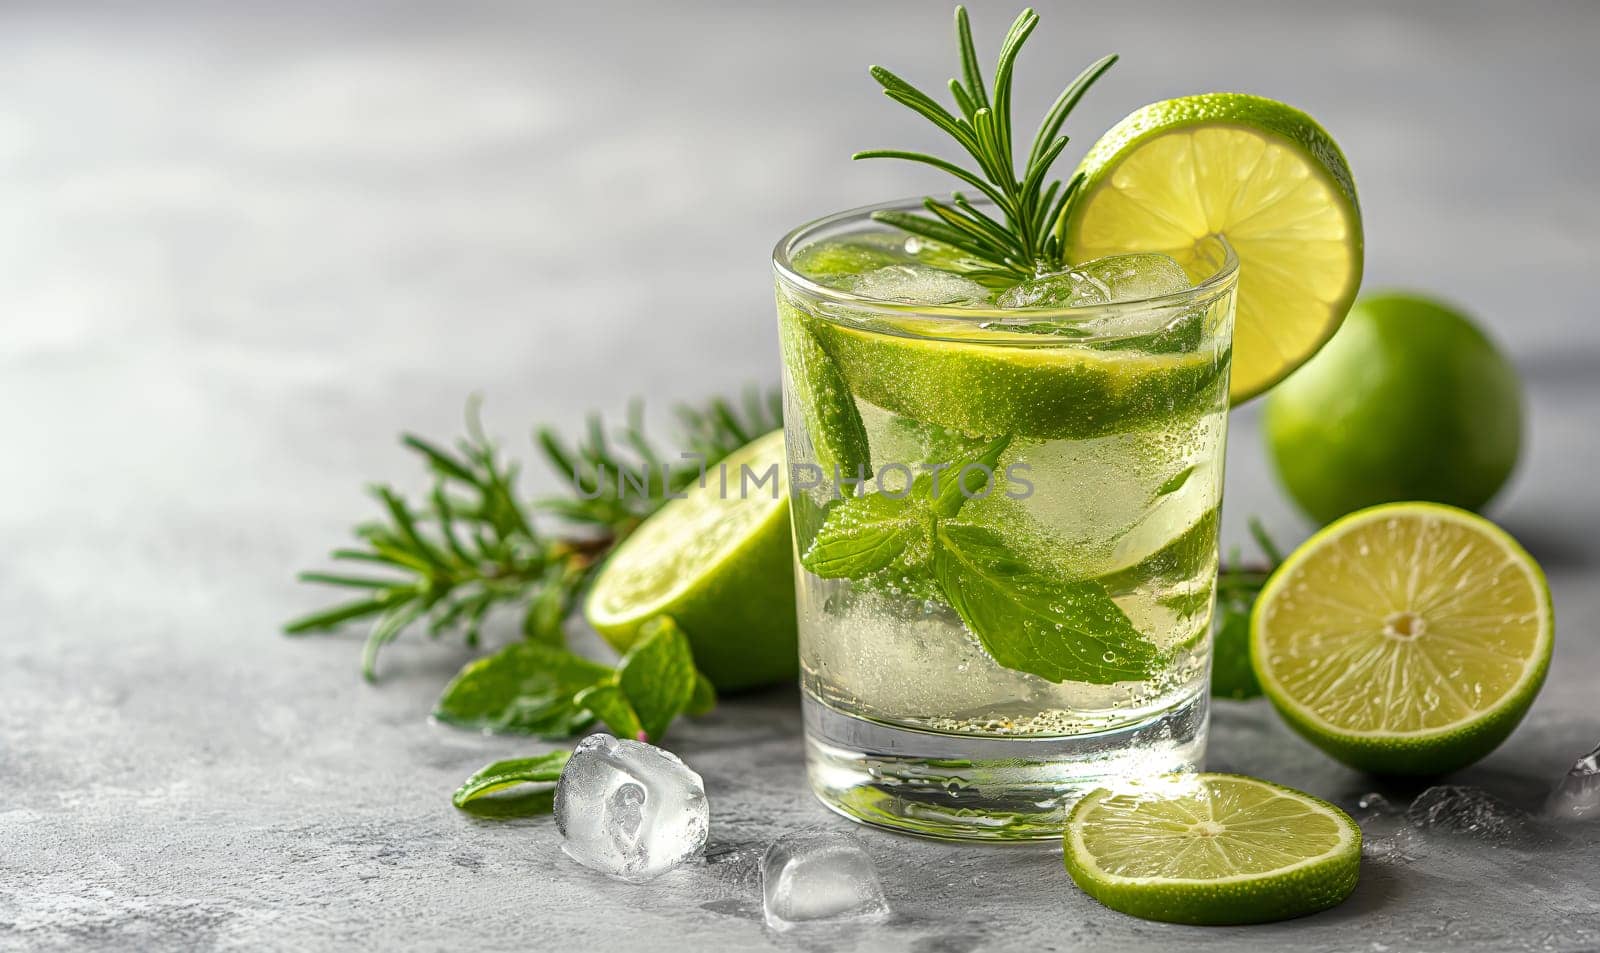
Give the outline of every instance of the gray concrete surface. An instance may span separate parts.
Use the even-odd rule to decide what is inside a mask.
[[[379,688],[356,678],[359,635],[291,642],[276,627],[325,597],[291,582],[368,510],[363,481],[417,477],[393,437],[402,428],[453,434],[466,393],[483,392],[490,426],[526,454],[528,426],[647,394],[659,405],[776,377],[765,254],[779,233],[814,213],[946,185],[911,167],[848,163],[857,147],[937,144],[925,127],[873,93],[863,67],[880,60],[926,82],[949,74],[945,4],[325,4],[25,4],[0,7],[0,949],[913,950],[1068,950],[1568,951],[1600,949],[1600,827],[1572,830],[1524,849],[1432,840],[1409,862],[1368,865],[1353,900],[1316,918],[1255,929],[1199,930],[1143,923],[1104,910],[1073,890],[1054,851],[954,847],[867,832],[899,915],[874,929],[799,940],[764,931],[749,877],[749,849],[794,827],[839,825],[804,792],[794,693],[737,700],[677,733],[674,746],[707,777],[714,810],[713,861],[643,888],[608,882],[564,860],[549,820],[494,822],[457,814],[446,798],[463,776],[490,759],[545,746],[451,731],[425,719],[437,689],[469,653],[408,636],[386,656]],[[1600,739],[1597,450],[1596,229],[1600,8],[1586,4],[1275,4],[1224,0],[1207,4],[1051,3],[1022,75],[1019,115],[1031,115],[1084,60],[1112,48],[1126,57],[1071,125],[1080,147],[1129,108],[1169,94],[1240,87],[1296,102],[1322,119],[1349,152],[1368,214],[1368,284],[1430,287],[1470,303],[1527,375],[1532,436],[1521,470],[1494,511],[1549,567],[1561,627],[1550,684],[1517,735],[1462,778],[1529,808],[1570,761]],[[1285,781],[1349,805],[1375,782],[1334,764],[1288,733],[1262,705],[1225,705],[1217,715],[1212,765]],[[1229,539],[1257,512],[1287,540],[1307,532],[1269,483],[1249,407],[1237,413],[1227,487]],[[1011,8],[983,6],[976,17],[990,49]]]

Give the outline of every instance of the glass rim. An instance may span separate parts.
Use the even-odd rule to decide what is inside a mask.
[[[1077,320],[1129,311],[1190,307],[1219,297],[1236,286],[1240,264],[1233,246],[1220,233],[1207,236],[1222,249],[1222,260],[1214,272],[1190,288],[1162,295],[1088,306],[1028,309],[977,308],[951,305],[930,305],[894,301],[866,296],[824,285],[801,274],[792,264],[792,255],[820,232],[855,221],[872,222],[871,215],[879,211],[914,211],[924,209],[923,197],[900,199],[838,211],[803,224],[784,235],[772,250],[772,264],[777,277],[783,282],[813,298],[845,306],[853,311],[889,316],[913,316],[949,319],[954,325],[988,321],[1046,320],[1066,316]],[[975,205],[992,206],[994,202],[985,200]]]

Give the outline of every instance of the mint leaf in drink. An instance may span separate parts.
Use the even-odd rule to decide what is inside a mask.
[[[803,555],[801,564],[815,575],[825,578],[863,579],[885,570],[907,570],[927,562],[932,525],[936,520],[955,516],[967,500],[994,490],[995,471],[1000,458],[1010,444],[1012,437],[1004,436],[983,444],[966,441],[961,453],[925,466],[908,487],[895,493],[878,492],[842,501],[833,506]],[[946,450],[955,451],[955,445],[946,442]]]
[[[1191,465],[1163,482],[1156,492],[1157,497],[1168,495],[1175,492],[1183,487],[1196,470],[1195,466]]]
[[[698,677],[688,639],[673,619],[663,616],[648,621],[641,629],[641,637],[622,659],[617,683],[638,717],[639,723],[648,740],[659,739],[673,720],[688,709],[693,701]],[[627,736],[637,738],[637,732]]]
[[[995,471],[1001,456],[1010,445],[1012,439],[1009,435],[1000,437],[982,446],[970,455],[956,457],[948,462],[948,467],[934,473],[926,474],[927,488],[923,494],[932,497],[932,506],[935,516],[942,518],[954,517],[968,499],[996,492]],[[917,486],[913,487],[913,495],[917,495]]]
[[[586,709],[602,722],[618,737],[644,741],[646,734],[639,717],[620,686],[614,683],[602,683],[585,689],[574,697],[574,702]]]
[[[557,751],[538,756],[504,760],[492,763],[470,776],[452,796],[452,803],[460,809],[470,802],[510,787],[526,784],[552,784],[558,781],[562,770],[571,754],[565,751]]]
[[[911,495],[898,499],[880,492],[841,501],[832,507],[801,559],[802,567],[822,578],[862,578],[888,567],[916,542],[927,540],[925,523]]]
[[[595,717],[573,699],[585,688],[613,679],[612,668],[583,658],[565,650],[535,642],[518,642],[465,666],[445,688],[433,713],[438,720],[455,726],[556,738],[567,737],[587,727]]]
[[[938,528],[934,559],[935,572],[947,599],[994,659],[1003,666],[1037,675],[1054,683],[1069,680],[1100,684],[1147,679],[1153,675],[1159,658],[1155,647],[1144,638],[1100,585],[1091,581],[1069,581],[1039,572],[1014,553],[997,533],[979,526],[945,523]]]

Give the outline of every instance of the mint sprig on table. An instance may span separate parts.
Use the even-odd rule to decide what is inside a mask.
[[[334,550],[333,560],[367,566],[367,573],[306,572],[303,581],[359,591],[360,597],[288,623],[289,634],[328,632],[359,621],[371,624],[363,655],[362,673],[372,681],[378,652],[408,628],[424,628],[431,637],[458,630],[475,647],[485,624],[496,612],[520,615],[522,639],[465,666],[437,703],[439,720],[467,726],[553,738],[571,736],[600,721],[622,737],[659,739],[676,716],[708,712],[715,703],[713,687],[696,671],[687,640],[671,619],[654,620],[639,643],[613,667],[578,655],[567,648],[563,629],[601,558],[669,498],[699,478],[699,467],[683,461],[680,453],[698,456],[710,467],[755,437],[782,425],[778,392],[749,392],[738,406],[722,399],[676,410],[681,439],[670,455],[644,434],[640,405],[631,406],[627,424],[612,437],[599,416],[590,416],[585,437],[571,444],[546,427],[535,434],[546,461],[568,487],[582,487],[585,492],[528,501],[518,490],[519,465],[502,457],[479,423],[475,404],[469,405],[467,434],[450,449],[408,433],[401,441],[427,464],[435,483],[419,503],[384,485],[373,488],[385,519],[356,526],[357,546]],[[632,476],[622,492],[618,472],[644,476],[645,493]]]
[[[926,153],[897,150],[873,150],[857,153],[854,158],[897,158],[923,163],[954,175],[986,197],[1001,214],[1002,221],[984,212],[959,191],[947,203],[928,198],[923,202],[931,217],[898,211],[877,211],[875,219],[910,233],[954,246],[993,267],[971,271],[969,276],[1011,282],[1062,269],[1066,262],[1062,231],[1071,204],[1084,179],[1078,174],[1064,188],[1060,180],[1045,182],[1069,139],[1060,133],[1066,118],[1092,85],[1117,59],[1109,55],[1088,66],[1058,97],[1038,129],[1021,173],[1017,174],[1012,119],[1012,88],[1015,63],[1024,43],[1040,20],[1032,9],[1025,9],[1012,25],[1002,45],[993,77],[992,95],[984,84],[966,10],[956,7],[956,30],[962,77],[948,82],[957,110],[956,114],[882,66],[873,66],[870,73],[883,87],[886,95],[924,116],[955,140],[977,164],[976,172]]]
[[[864,580],[920,578],[931,582],[998,664],[1057,682],[1069,680],[1101,684],[1150,678],[1159,662],[1159,651],[1139,633],[1102,585],[1092,580],[1070,580],[1037,569],[993,529],[958,521],[959,513],[969,498],[981,493],[1012,438],[1002,436],[937,470],[919,474],[907,489],[896,494],[881,491],[835,502],[801,559],[803,567],[820,577]]]
[[[616,736],[642,740],[658,740],[679,714],[702,714],[715,704],[714,689],[695,668],[688,639],[671,618],[659,617],[646,624],[639,639],[614,668],[553,647],[530,641],[513,643],[491,655],[468,664],[444,689],[433,714],[441,722],[467,728],[559,738],[571,737],[601,720]]]
[[[1249,659],[1250,618],[1254,605],[1271,574],[1283,560],[1283,554],[1258,519],[1251,517],[1248,525],[1255,543],[1267,560],[1265,565],[1244,563],[1238,550],[1234,549],[1219,573],[1218,582],[1211,690],[1214,697],[1244,700],[1261,696],[1262,691]]]
[[[473,774],[453,793],[452,802],[455,807],[481,813],[509,815],[522,815],[548,812],[553,806],[553,787],[570,757],[567,751],[555,751],[543,755],[505,760],[493,763]],[[505,790],[525,785],[534,785],[537,789],[516,800],[502,799],[501,810],[485,810],[485,806],[493,801],[489,796]]]

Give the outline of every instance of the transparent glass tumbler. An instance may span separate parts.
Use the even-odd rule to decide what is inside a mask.
[[[786,437],[795,546],[803,700],[809,779],[826,806],[865,823],[936,837],[1011,840],[1059,836],[1072,801],[1094,787],[1126,777],[1197,769],[1205,752],[1207,698],[1237,261],[1223,240],[1212,240],[1189,256],[1193,289],[1150,299],[1052,311],[926,306],[874,299],[818,284],[795,269],[794,254],[812,243],[873,236],[895,242],[865,209],[832,216],[786,235],[774,253],[778,318],[783,346]]]

